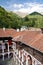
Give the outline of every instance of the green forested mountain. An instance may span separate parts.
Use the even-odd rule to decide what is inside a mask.
[[[12,12],[7,12],[4,8],[0,6],[0,27],[3,28],[1,27],[12,28],[10,27],[15,28],[19,27],[18,23],[22,20],[21,19],[19,16]]]
[[[0,6],[0,28],[4,27],[9,28],[13,28],[18,29],[16,28],[21,28],[21,26],[34,27],[41,27],[42,29],[43,25],[43,15],[39,14],[41,13],[35,12],[34,12],[28,15],[23,18],[20,17],[16,14],[15,13],[6,11],[3,7]]]
[[[25,17],[24,18],[25,21],[27,21],[29,26],[36,27],[43,28],[43,15],[41,15],[41,14],[37,12],[34,12],[30,14]]]
[[[41,14],[37,12],[34,12],[29,15],[40,15],[43,16]]]

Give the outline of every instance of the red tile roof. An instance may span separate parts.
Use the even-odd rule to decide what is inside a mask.
[[[17,32],[16,30],[12,29],[6,29],[5,31],[2,29],[0,29],[0,37],[9,37],[9,36],[14,38],[16,41],[20,41],[29,46],[31,46],[31,47],[36,49],[42,52],[43,52],[43,34],[39,31],[32,31],[26,30],[28,31]]]
[[[22,31],[24,32],[19,33],[19,37],[15,40],[23,42],[25,44],[30,46],[35,49],[40,51],[43,52],[43,34],[41,32],[37,31],[24,31],[26,32]]]
[[[40,35],[38,36],[40,37],[36,36],[37,38],[29,45],[32,47],[42,52],[43,52],[43,35],[42,34]]]
[[[10,37],[8,36],[14,37],[14,36],[16,32],[16,30],[12,29],[4,29],[6,30],[0,29],[0,37]]]

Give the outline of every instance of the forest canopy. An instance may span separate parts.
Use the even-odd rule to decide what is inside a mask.
[[[23,18],[22,18],[15,13],[6,11],[3,7],[0,6],[0,28],[6,27],[7,28],[12,28],[16,29],[19,28],[19,30],[22,26],[33,27],[43,28],[43,15],[41,15],[41,14],[37,12],[32,12],[34,13],[29,14]]]

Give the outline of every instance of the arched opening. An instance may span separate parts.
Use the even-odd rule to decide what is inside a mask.
[[[28,55],[28,59],[29,57],[28,61],[28,65],[32,65],[32,59],[30,55]]]

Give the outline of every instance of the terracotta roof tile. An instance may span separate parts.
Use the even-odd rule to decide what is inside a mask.
[[[31,43],[30,46],[42,52],[43,52],[43,35],[39,35],[40,37],[41,38],[36,37],[38,38],[34,40],[35,41]]]
[[[20,41],[27,45],[31,46],[31,47],[36,49],[42,52],[43,52],[43,34],[39,31],[30,31],[26,30],[28,31],[17,32],[16,30],[12,29],[6,29],[4,32],[3,29],[0,29],[0,37],[9,37],[9,36],[13,37],[16,41]]]
[[[2,29],[0,29],[0,37],[10,37],[8,36],[14,37],[14,35],[16,32],[16,30],[12,29],[5,29],[5,31]]]
[[[20,34],[18,35],[22,37],[19,37],[18,38],[15,40],[20,41],[27,45],[31,46],[31,47],[40,51],[43,52],[43,34],[41,32],[37,31],[27,31],[19,33]]]

